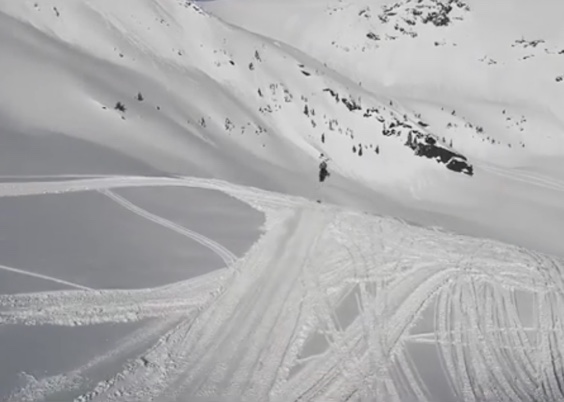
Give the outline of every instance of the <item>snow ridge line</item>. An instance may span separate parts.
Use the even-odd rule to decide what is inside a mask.
[[[9,267],[4,265],[0,265],[0,270],[2,270],[19,274],[41,279],[60,284],[66,285],[77,289],[84,290],[95,290],[95,289],[78,284],[60,279],[54,277],[36,273],[15,268]]]
[[[216,254],[229,266],[233,264],[238,259],[235,255],[225,247],[211,239],[200,234],[168,220],[151,213],[137,206],[126,199],[109,190],[105,189],[103,190],[99,190],[100,193],[108,197],[128,210],[148,220],[174,231],[191,239],[208,248]]]

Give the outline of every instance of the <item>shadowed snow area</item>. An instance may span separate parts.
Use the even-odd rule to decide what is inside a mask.
[[[86,174],[90,175],[105,174],[136,174],[157,175],[162,173],[139,160],[91,142],[58,133],[44,132],[38,132],[32,133],[24,128],[18,130],[3,126],[0,115],[0,133],[2,140],[2,145],[0,149],[0,181],[6,181],[3,177],[15,176],[15,180],[21,181],[22,177],[27,175],[34,176],[42,175],[47,176],[53,176],[70,173],[76,175]]]
[[[241,258],[256,240],[260,234],[259,230],[264,222],[263,214],[238,200],[222,192],[194,188],[190,189],[170,187],[164,187],[156,191],[151,188],[136,188],[119,190],[115,191],[138,206],[164,218],[191,229],[220,243],[236,255]]]
[[[225,266],[225,262],[210,250],[186,236],[143,218],[125,209],[100,193],[82,193],[61,196],[49,195],[36,197],[8,198],[0,199],[1,223],[4,237],[0,243],[0,264],[65,280],[93,288],[135,288],[152,287],[187,279]],[[257,212],[254,224],[252,220],[247,221],[249,233],[245,244],[245,225],[240,225],[239,253],[244,252],[258,235],[257,230],[261,223],[260,216]],[[190,206],[193,221],[206,218],[206,205],[213,205],[214,193],[217,200],[228,196],[212,191],[209,204],[203,204],[201,215],[197,204]],[[178,210],[191,201],[188,189],[176,196],[171,192],[167,200],[169,206],[178,204]],[[232,208],[235,217],[238,207],[247,211],[249,207],[234,199],[226,207]],[[221,221],[207,215],[209,226],[225,224]],[[20,292],[16,287],[4,289],[8,293]],[[199,226],[205,225],[201,220]],[[216,231],[221,233],[221,227]]]
[[[46,326],[38,327],[31,331],[25,326],[18,326],[4,327],[0,329],[0,354],[2,358],[2,364],[0,368],[0,391],[0,397],[5,397],[8,390],[17,388],[31,380],[59,374],[61,372],[70,372],[76,367],[95,358],[103,351],[112,349],[119,343],[121,339],[128,336],[144,324],[138,323],[118,325],[111,323],[88,327],[81,327],[77,328],[53,326]],[[122,361],[114,362],[116,371],[125,360],[122,355]]]

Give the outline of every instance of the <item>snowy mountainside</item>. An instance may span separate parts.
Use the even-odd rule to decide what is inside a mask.
[[[255,157],[286,168],[295,148],[314,162],[322,153],[330,157],[339,173],[373,183],[407,178],[421,169],[433,169],[435,164],[413,158],[414,154],[435,158],[451,169],[471,173],[471,163],[418,125],[415,115],[392,107],[393,103],[362,90],[308,57],[281,45],[225,25],[190,2],[165,2],[143,1],[134,4],[84,1],[65,5],[54,1],[10,3],[4,7],[6,25],[22,30],[21,37],[45,33],[45,47],[71,58],[75,48],[82,57],[78,60],[60,62],[47,53],[43,55],[45,64],[61,63],[58,67],[73,78],[65,82],[56,70],[48,69],[35,77],[19,74],[6,82],[18,96],[3,99],[4,111],[17,122],[33,122],[36,126],[104,143],[130,153],[132,143],[144,150],[149,147],[172,153],[180,164],[182,151],[193,156],[190,147],[210,155],[209,147],[221,143],[221,148],[234,147],[251,152]],[[23,39],[14,38],[19,49],[5,67],[19,72],[31,62],[25,59]],[[210,167],[220,162],[209,163],[199,156],[197,165]],[[124,104],[126,111],[120,113],[113,110],[117,101]],[[167,161],[158,160],[157,167],[167,171]],[[101,87],[119,91],[110,97]],[[33,103],[29,104],[30,93],[26,89],[33,91]],[[91,129],[81,129],[86,120]],[[23,26],[28,21],[36,30]],[[154,132],[159,132],[159,141],[154,140]],[[81,30],[87,30],[90,35],[80,35]],[[88,81],[81,82],[87,70]],[[138,92],[143,101],[134,98]],[[49,88],[39,83],[48,82]],[[124,85],[115,85],[115,79]]]
[[[229,21],[296,46],[371,91],[391,96],[414,114],[421,114],[433,132],[467,156],[480,160],[513,166],[536,164],[543,156],[564,155],[563,120],[559,107],[564,101],[564,37],[557,16],[564,12],[561,3],[546,0],[539,3],[501,1],[494,4],[486,1],[465,2],[461,1],[417,0],[386,1],[338,0],[327,2],[304,2],[290,1],[288,7],[275,0],[262,2],[243,0],[238,2],[218,1],[201,3],[210,11]],[[271,7],[277,18],[249,19],[245,16],[252,7],[259,14],[267,16]]]

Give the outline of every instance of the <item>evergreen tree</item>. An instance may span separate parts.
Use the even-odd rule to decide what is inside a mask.
[[[127,110],[125,106],[122,102],[117,102],[115,106],[115,109],[121,112],[125,112]]]

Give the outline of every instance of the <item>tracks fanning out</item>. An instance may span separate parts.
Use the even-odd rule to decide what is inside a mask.
[[[502,244],[413,227],[392,219],[374,217],[219,181],[187,178],[106,177],[36,183],[0,183],[0,197],[98,190],[132,212],[211,248],[229,267],[204,276],[158,288],[137,290],[80,290],[0,296],[0,325],[88,325],[153,318],[160,323],[153,331],[136,333],[107,355],[118,355],[144,342],[153,343],[140,356],[127,362],[120,372],[90,387],[77,401],[361,401],[552,401],[564,399],[564,321],[560,313],[564,308],[563,266],[561,260]],[[240,260],[217,242],[134,205],[110,189],[133,186],[178,186],[208,188],[226,192],[266,213],[268,230]],[[88,372],[108,358],[103,356],[69,373],[37,379],[12,392],[9,401],[44,400],[76,387],[84,388]]]

